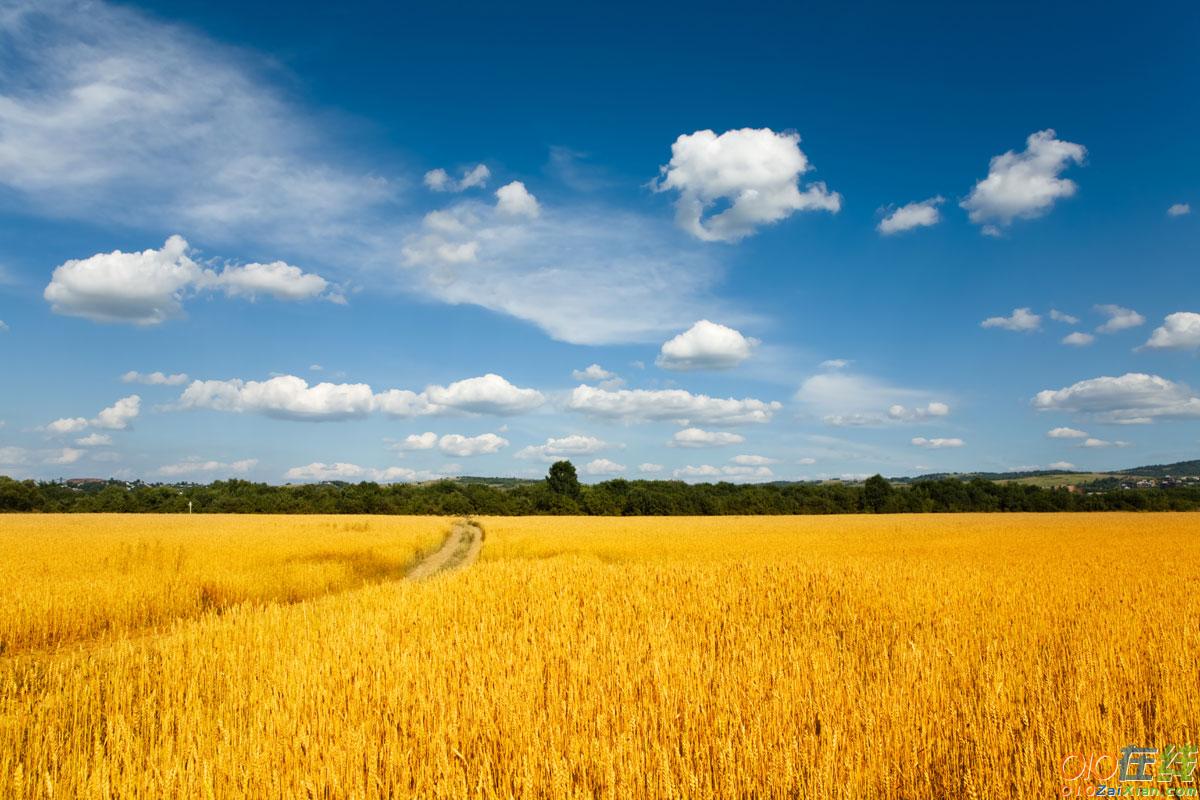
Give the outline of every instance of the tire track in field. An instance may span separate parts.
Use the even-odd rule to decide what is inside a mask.
[[[481,551],[485,532],[474,520],[465,519],[455,523],[441,547],[411,568],[405,577],[410,580],[419,581],[447,571],[468,567],[476,561]]]

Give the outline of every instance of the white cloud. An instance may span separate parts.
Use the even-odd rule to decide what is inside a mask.
[[[443,192],[461,192],[467,189],[484,186],[491,175],[489,168],[482,163],[463,171],[461,179],[455,181],[443,168],[437,168],[424,173],[424,185],[434,191]]]
[[[750,357],[753,350],[760,342],[756,339],[744,336],[737,330],[705,319],[696,322],[686,331],[677,335],[662,345],[656,364],[664,369],[677,370],[725,369],[734,368]]]
[[[477,436],[469,437],[458,434],[448,434],[441,437],[438,442],[439,449],[444,453],[457,457],[468,457],[494,453],[507,446],[509,441],[493,433],[485,433]]]
[[[1072,346],[1081,347],[1092,344],[1095,340],[1095,335],[1077,331],[1064,336],[1061,341],[1064,344]]]
[[[1087,438],[1088,434],[1084,431],[1068,427],[1057,427],[1048,431],[1046,435],[1049,438],[1063,438],[1070,439]]]
[[[1073,196],[1078,188],[1074,182],[1058,176],[1072,163],[1082,164],[1086,153],[1084,146],[1056,139],[1055,131],[1048,129],[1029,135],[1024,152],[1009,151],[991,159],[988,176],[979,181],[960,206],[968,211],[971,221],[986,226],[985,232],[994,235],[1017,219],[1032,219],[1047,213],[1057,200]]]
[[[0,320],[0,332],[6,333],[10,331],[9,325],[2,320]]]
[[[897,387],[869,376],[838,371],[819,373],[805,380],[795,394],[795,400],[805,406],[828,425],[836,427],[877,426],[946,416],[951,408],[944,402],[929,399],[930,392]]]
[[[931,449],[956,448],[963,447],[965,443],[961,438],[935,438],[915,437],[911,439],[911,444],[915,446]]]
[[[150,373],[142,373],[135,371],[128,371],[120,377],[123,383],[135,383],[151,385],[175,386],[185,384],[188,380],[188,375],[184,373],[168,374],[158,371]]]
[[[693,427],[690,427],[676,432],[667,444],[672,447],[693,448],[717,447],[743,443],[746,437],[738,434],[727,432],[712,432]]]
[[[583,370],[573,370],[572,376],[575,380],[583,382],[597,382],[607,380],[616,376],[613,373],[605,369],[598,364],[594,363]]]
[[[544,444],[527,446],[516,454],[516,458],[526,459],[531,458],[549,462],[559,459],[593,454],[613,446],[598,437],[576,434],[566,436],[557,438],[548,438]]]
[[[159,474],[169,477],[175,477],[187,475],[213,473],[244,474],[254,468],[258,463],[257,459],[246,459],[228,463],[211,460],[189,459],[175,464],[164,465],[157,470]]]
[[[819,365],[820,369],[835,370],[843,369],[849,366],[852,362],[846,359],[828,359],[821,362]]]
[[[438,435],[433,432],[426,432],[421,434],[412,434],[408,436],[403,440],[393,445],[391,449],[403,451],[413,451],[430,450],[437,446],[438,442]]]
[[[625,471],[626,467],[608,459],[600,458],[590,462],[583,467],[583,472],[588,475],[593,476],[610,476],[619,474]]]
[[[777,133],[768,128],[756,129],[744,128],[717,135],[711,129],[679,136],[672,146],[672,160],[660,169],[661,177],[650,185],[657,191],[677,190],[676,220],[680,227],[702,241],[735,242],[754,233],[759,226],[779,221],[797,211],[812,210],[839,211],[841,203],[840,194],[829,191],[823,182],[812,183],[800,191],[799,178],[811,168],[799,146],[800,136],[794,133]],[[714,206],[725,202],[729,206],[713,216],[703,216]]]
[[[310,300],[321,296],[330,285],[328,281],[316,274],[306,273],[301,269],[281,261],[276,261],[268,264],[252,263],[239,266],[225,266],[220,273],[206,272],[200,283],[200,287],[221,289],[227,296],[254,299],[263,295],[286,301]],[[330,295],[339,299],[341,295]]]
[[[661,473],[664,469],[664,465],[647,462],[638,465],[638,472],[645,474],[654,474]],[[0,463],[4,463],[1,460]]]
[[[75,443],[80,446],[86,447],[103,446],[107,446],[112,444],[112,438],[109,434],[93,433],[87,436],[77,439]]]
[[[666,224],[606,208],[545,209],[536,219],[501,213],[497,207],[475,201],[462,201],[426,216],[420,229],[408,234],[399,249],[406,282],[413,290],[452,304],[473,304],[533,322],[556,339],[583,344],[660,340],[667,331],[678,330],[714,308],[707,296],[721,274],[712,256],[695,247],[681,247],[676,234]],[[391,260],[380,265],[381,269],[391,268]]]
[[[1180,217],[1191,213],[1190,205],[1186,203],[1175,203],[1168,208],[1167,213],[1169,217]]]
[[[195,381],[184,391],[174,409],[207,409],[237,413],[259,413],[276,418],[318,421],[364,417],[376,410],[390,416],[407,417],[457,413],[507,415],[531,410],[544,403],[544,396],[535,390],[516,387],[498,375],[487,375],[455,382],[447,386],[431,385],[419,393],[408,390],[391,389],[375,394],[368,384],[337,384],[325,382],[311,386],[302,378],[291,375],[276,376],[266,381],[221,380]]]
[[[1102,421],[1130,424],[1143,424],[1159,419],[1200,418],[1200,399],[1188,386],[1158,376],[1141,373],[1127,373],[1118,377],[1105,376],[1081,381],[1061,389],[1040,391],[1031,402],[1035,409],[1067,411],[1088,415]]]
[[[64,435],[78,432],[88,428],[89,421],[85,418],[77,417],[75,418],[62,418],[49,423],[45,426],[45,430],[50,433],[56,435]]]
[[[495,194],[497,198],[497,210],[500,214],[519,217],[536,218],[540,215],[540,206],[537,200],[526,188],[522,181],[514,181],[497,189]]]
[[[767,402],[755,399],[716,398],[679,389],[657,390],[608,390],[582,385],[573,389],[567,404],[567,409],[595,416],[631,421],[671,421],[681,424],[690,422],[720,425],[732,425],[769,422],[776,411],[783,407],[778,401]]]
[[[1014,309],[1010,316],[1006,317],[997,316],[988,318],[981,322],[981,328],[998,328],[1013,331],[1025,332],[1038,330],[1041,322],[1040,315],[1033,313],[1029,307]]]
[[[1130,443],[1122,441],[1111,441],[1090,437],[1077,446],[1087,448],[1127,447]]]
[[[1058,462],[1053,462],[1048,465],[1049,469],[1071,470],[1075,469],[1075,464],[1065,461],[1056,461]]]
[[[1145,318],[1136,311],[1113,304],[1096,305],[1095,310],[1108,317],[1108,321],[1095,329],[1097,333],[1111,333],[1139,326],[1145,322]]]
[[[1147,349],[1195,349],[1200,348],[1200,313],[1190,312],[1176,312],[1165,316],[1163,325],[1155,329],[1143,347]]]
[[[94,427],[113,430],[125,430],[133,420],[139,416],[141,398],[137,395],[131,395],[118,400],[111,406],[100,411],[90,424]]]
[[[756,467],[748,466],[725,466],[719,467],[705,464],[696,466],[690,465],[673,470],[673,477],[681,479],[699,479],[748,480],[773,478],[773,473],[769,467],[763,466]]]
[[[105,254],[98,254],[82,260],[69,260],[55,269],[51,281],[44,290],[44,296],[56,313],[105,322],[127,322],[142,325],[153,325],[182,315],[182,300],[185,292],[201,275],[201,268],[187,256],[188,243],[178,235],[170,237],[161,249],[127,253],[118,250]]]
[[[352,463],[340,462],[329,464],[321,462],[314,462],[308,465],[290,468],[285,474],[285,479],[303,481],[370,481],[382,483],[411,482],[435,480],[445,476],[441,474],[428,471],[420,471],[394,466],[381,469],[364,467]]]
[[[614,389],[619,388],[625,384],[624,380],[614,373],[602,367],[598,364],[593,363],[584,370],[572,370],[572,376],[575,380],[586,383],[594,384],[607,389]]]
[[[0,30],[8,57],[22,68],[0,72],[0,182],[19,193],[27,206],[44,213],[144,227],[179,227],[235,242],[248,232],[278,243],[287,241],[300,248],[320,243],[392,196],[390,183],[376,176],[332,167],[321,159],[330,150],[313,129],[312,115],[291,106],[260,77],[276,69],[263,60],[120,5],[63,1],[19,3],[0,15]]]
[[[188,256],[189,244],[181,236],[172,235],[161,249],[126,253],[119,250],[67,261],[55,269],[43,295],[55,313],[86,318],[94,321],[154,325],[183,315],[182,303],[189,292],[219,289],[231,296],[255,297],[262,293],[283,300],[311,299],[320,295],[330,285],[324,279],[281,262],[226,267],[219,273],[202,268]]]
[[[812,465],[818,462],[815,458],[808,457],[804,457],[797,460],[796,464],[805,465]]]
[[[747,466],[766,466],[776,463],[778,459],[775,459],[759,455],[744,454],[733,457],[730,462],[738,465]]]
[[[878,223],[877,230],[884,235],[889,235],[922,227],[929,227],[937,224],[941,219],[938,206],[944,202],[944,197],[937,196],[920,202],[913,202],[892,210]]]
[[[58,465],[67,465],[77,463],[85,453],[84,450],[66,447],[63,447],[57,455],[49,456],[45,459],[45,464]]]
[[[942,402],[932,401],[922,407],[910,408],[900,404],[894,404],[887,409],[889,418],[900,421],[918,421],[933,417],[940,417],[949,416],[950,408],[948,404]]]
[[[530,411],[542,405],[545,399],[539,391],[529,388],[519,388],[497,374],[490,373],[483,376],[457,381],[444,387],[435,385],[428,386],[423,393],[433,407],[467,413],[497,415],[519,414]]]
[[[175,407],[182,410],[205,409],[236,413],[257,413],[281,419],[320,421],[364,417],[374,409],[374,396],[368,384],[336,384],[325,382],[310,386],[304,379],[291,375],[281,375],[265,381],[221,380],[194,381],[185,389]]]
[[[1061,311],[1057,309],[1051,309],[1048,316],[1053,320],[1063,322],[1072,325],[1078,324],[1079,318],[1070,314]]]

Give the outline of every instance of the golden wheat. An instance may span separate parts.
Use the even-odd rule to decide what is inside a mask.
[[[255,603],[192,613],[158,636],[114,636],[101,646],[0,659],[0,795],[18,797],[260,797],[713,798],[1046,796],[1061,793],[1061,760],[1071,752],[1200,741],[1200,608],[1193,582],[1200,549],[1195,516],[1114,514],[657,519],[486,518],[483,560],[466,570],[417,583],[393,580],[292,604],[266,602],[245,583]],[[286,531],[295,518],[204,518],[173,538],[179,519],[122,518],[125,539],[192,547],[228,526]],[[9,563],[8,599],[34,590],[74,596],[73,569],[82,570],[80,532],[40,582]],[[377,520],[419,550],[446,531],[445,521]],[[280,546],[293,558],[329,547],[317,540],[322,518],[311,518],[307,543]],[[379,546],[373,530],[341,534],[342,547],[354,551],[357,533]],[[41,518],[46,526],[75,524],[72,518]],[[5,605],[0,626],[18,631]]]

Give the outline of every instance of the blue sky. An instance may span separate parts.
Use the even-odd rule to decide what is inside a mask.
[[[560,4],[542,6],[343,4],[299,11],[288,4],[0,2],[0,474],[37,477],[115,475],[160,480],[416,480],[451,474],[542,475],[550,460],[569,456],[589,480],[618,476],[742,481],[1062,466],[1099,469],[1195,458],[1200,444],[1200,295],[1196,280],[1200,211],[1199,10],[1181,2],[1110,11],[1090,4],[849,5],[837,10],[774,5]]]

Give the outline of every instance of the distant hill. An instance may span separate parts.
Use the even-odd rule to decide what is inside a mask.
[[[1107,472],[1090,472],[1066,470],[1039,470],[1016,472],[931,473],[914,477],[890,478],[893,483],[910,483],[914,481],[955,478],[966,481],[977,479],[1000,482],[1014,482],[1031,483],[1044,486],[1074,483],[1084,483],[1107,478],[1120,478],[1130,476],[1152,478],[1191,476],[1200,476],[1200,459],[1161,465],[1148,465]]]

